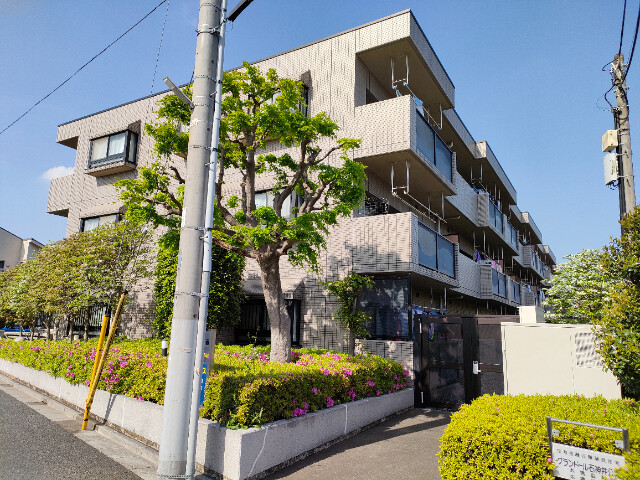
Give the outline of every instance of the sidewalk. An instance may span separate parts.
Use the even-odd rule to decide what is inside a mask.
[[[444,429],[449,422],[451,413],[446,411],[422,409],[411,409],[382,423],[316,453],[266,477],[270,480],[280,479],[303,480],[332,480],[347,479],[386,480],[392,478],[434,480],[439,480],[437,454]],[[96,425],[96,430],[79,431],[81,419],[78,413],[59,403],[5,377],[0,374],[0,391],[13,397],[32,409],[68,430],[71,435],[95,448],[141,479],[156,479],[157,452],[106,427]],[[198,475],[199,480],[209,478],[204,475]]]
[[[440,480],[438,469],[437,454],[444,429],[449,422],[451,413],[446,411],[422,409],[411,409],[406,412],[390,419],[374,427],[323,450],[267,477],[268,480],[282,479],[295,480],[329,480],[348,479],[385,480],[397,478],[407,479]]]

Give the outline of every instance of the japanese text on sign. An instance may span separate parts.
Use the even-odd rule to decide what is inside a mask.
[[[613,477],[616,469],[625,465],[625,460],[621,455],[617,455],[556,443],[552,443],[552,460],[554,464],[554,475],[560,478],[570,480],[600,480],[604,477]]]

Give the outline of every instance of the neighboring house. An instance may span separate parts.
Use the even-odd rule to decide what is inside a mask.
[[[32,238],[23,239],[8,231],[0,227],[0,272],[4,271],[25,261],[32,258],[44,245]]]
[[[487,142],[474,140],[455,110],[455,88],[412,13],[408,10],[254,63],[263,70],[274,67],[281,76],[304,81],[311,116],[324,111],[341,127],[339,136],[361,138],[361,146],[353,155],[367,166],[367,197],[361,208],[331,231],[322,265],[323,278],[293,268],[283,257],[281,269],[284,294],[293,320],[293,342],[297,345],[345,349],[347,334],[330,319],[337,305],[321,286],[321,282],[341,278],[351,270],[375,276],[376,287],[367,293],[362,305],[372,316],[371,338],[394,342],[397,358],[411,364],[412,312],[447,312],[451,314],[515,314],[520,305],[539,305],[542,299],[541,286],[549,278],[556,261],[531,215],[518,207],[516,191]],[[113,184],[117,179],[135,177],[137,167],[151,163],[152,139],[144,133],[144,124],[155,120],[152,108],[165,92],[59,125],[57,142],[77,150],[74,174],[51,181],[47,212],[67,217],[67,235],[103,222],[117,220],[120,205]],[[240,327],[219,332],[219,339],[241,341],[255,335],[266,340],[270,331],[256,263],[248,261],[245,288],[248,297]],[[149,320],[151,299],[148,293],[128,315],[127,334],[143,335],[145,319]],[[268,202],[272,179],[267,176],[258,179],[264,202]],[[280,154],[287,149],[272,142],[266,149]],[[240,184],[238,175],[225,178],[228,185]],[[182,169],[185,161],[176,155],[172,160]]]

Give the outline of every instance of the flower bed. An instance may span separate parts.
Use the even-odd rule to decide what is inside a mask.
[[[406,389],[408,372],[398,363],[372,355],[351,356],[324,350],[297,350],[292,353],[293,362],[285,364],[269,363],[269,347],[230,347],[217,345],[214,372],[208,379],[205,402],[201,415],[231,427],[245,427],[300,416],[338,404]],[[159,354],[161,347],[159,339],[134,340],[120,340],[112,346],[98,388],[109,392],[163,404],[167,359]],[[97,341],[81,342],[53,341],[16,342],[9,340],[0,340],[0,357],[63,378],[71,383],[88,385],[96,352]]]
[[[464,479],[513,478],[532,479],[553,479],[553,465],[549,456],[549,447],[546,426],[546,416],[599,425],[628,428],[632,454],[627,456],[627,470],[617,473],[620,479],[639,479],[638,457],[640,453],[640,406],[632,400],[607,400],[602,397],[586,398],[582,396],[521,395],[513,396],[485,395],[464,406],[454,414],[442,437],[439,457],[440,473],[443,480]],[[614,439],[620,438],[620,433],[559,423],[554,425],[560,432],[556,442],[609,453],[621,453],[614,446]]]
[[[324,350],[297,350],[292,353],[292,363],[268,363],[268,347],[233,347],[217,346],[216,351],[216,373],[207,383],[206,397],[202,413],[204,417],[217,421],[224,425],[243,427],[259,425],[277,420],[300,416],[339,404],[398,391],[406,388],[408,372],[401,364],[370,354],[352,356]]]

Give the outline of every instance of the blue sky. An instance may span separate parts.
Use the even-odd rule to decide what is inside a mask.
[[[395,2],[372,0],[255,0],[228,30],[225,68],[237,67],[243,60],[254,61],[400,11],[410,7],[456,87],[456,109],[476,140],[487,140],[517,190],[520,209],[530,212],[559,261],[566,254],[600,247],[619,234],[618,192],[603,186],[601,135],[614,124],[602,94],[611,86],[609,73],[600,69],[618,50],[623,1],[479,0],[417,1]],[[193,68],[198,0],[170,0],[154,84],[153,77],[166,9],[165,5],[0,137],[0,226],[24,238],[32,237],[44,243],[64,237],[66,219],[47,214],[48,177],[74,165],[75,151],[55,142],[57,125],[164,89],[162,77],[167,75],[177,83],[188,82]],[[109,1],[84,1],[0,0],[0,131],[153,8],[161,0]],[[634,108],[635,90],[640,87],[640,50],[628,76],[632,139],[640,118]],[[622,52],[629,56],[639,0],[629,0]]]

